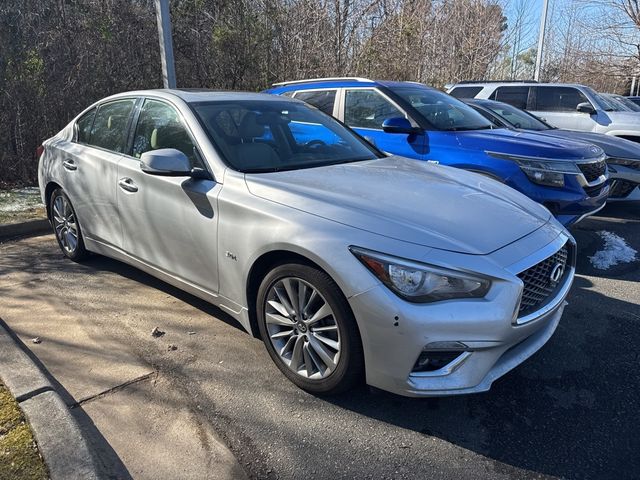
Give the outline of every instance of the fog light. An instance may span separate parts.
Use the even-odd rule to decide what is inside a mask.
[[[426,372],[438,370],[448,365],[457,358],[467,349],[466,345],[460,342],[433,342],[424,347],[411,372]]]

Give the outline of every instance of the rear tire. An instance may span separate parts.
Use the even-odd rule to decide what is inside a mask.
[[[347,301],[337,285],[326,273],[307,265],[293,263],[277,266],[266,275],[259,288],[256,305],[258,324],[263,341],[270,356],[284,375],[298,387],[315,394],[335,394],[348,390],[363,378],[364,363],[361,341],[357,325]]]
[[[50,200],[50,220],[53,227],[56,238],[61,250],[66,257],[74,261],[79,262],[87,258],[89,254],[85,247],[79,222],[75,211],[70,200],[66,194],[62,189],[57,189],[52,192]]]

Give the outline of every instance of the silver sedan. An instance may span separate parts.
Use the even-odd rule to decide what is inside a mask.
[[[542,207],[512,189],[484,177],[456,169],[383,154],[335,120],[303,102],[260,94],[196,91],[154,90],[116,94],[89,107],[43,145],[39,168],[40,188],[56,237],[65,256],[79,262],[92,252],[119,259],[212,303],[235,318],[250,333],[262,338],[269,354],[284,375],[300,387],[315,393],[336,393],[364,380],[371,386],[408,396],[445,395],[488,391],[493,381],[532,355],[551,337],[559,322],[574,275],[575,245],[569,233]]]

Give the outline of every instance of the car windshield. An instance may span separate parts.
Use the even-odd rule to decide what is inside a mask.
[[[331,117],[301,102],[286,100],[238,101],[217,101],[192,103],[193,108],[214,144],[230,167],[245,173],[255,173],[306,168],[381,158],[383,155],[365,141]]]
[[[617,98],[610,94],[604,94],[600,93],[599,96],[605,100],[614,110],[615,111],[631,111],[631,109],[629,108],[617,99]]]
[[[494,128],[493,124],[472,108],[448,94],[432,89],[417,86],[413,87],[395,87],[389,90],[417,110],[430,126],[438,130],[454,131],[487,129]]]
[[[480,104],[485,108],[489,110],[506,122],[515,128],[539,131],[548,130],[554,128],[527,112],[505,103],[495,103]]]
[[[614,99],[624,106],[627,110],[635,112],[640,112],[640,106],[635,103],[627,98],[619,95],[612,95],[613,100]]]
[[[588,87],[582,87],[591,97],[591,98],[597,107],[605,111],[618,111],[620,108],[620,106],[615,104],[611,101],[605,98],[603,95],[599,94],[592,89]]]

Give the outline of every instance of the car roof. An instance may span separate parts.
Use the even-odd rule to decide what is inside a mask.
[[[482,106],[486,106],[489,107],[493,105],[500,105],[504,103],[502,102],[487,99],[469,98],[460,98],[457,100],[459,100],[467,104],[474,104]]]
[[[187,103],[194,103],[212,101],[237,101],[242,100],[283,101],[283,98],[261,93],[231,91],[219,90],[197,89],[148,89],[118,93],[100,101],[101,102],[108,99],[114,99],[122,97],[130,97],[134,96],[138,97],[149,96],[171,99],[179,98]],[[294,99],[286,99],[288,100],[295,101]]]
[[[357,77],[336,77],[334,78],[323,78],[311,79],[274,83],[270,90],[278,90],[279,92],[292,90],[330,88],[355,87],[377,87],[381,86],[391,88],[411,86],[417,86],[425,88],[433,88],[418,82],[402,81],[374,80]]]
[[[450,88],[463,87],[470,87],[477,86],[486,87],[493,86],[497,87],[502,86],[543,86],[584,88],[586,85],[575,83],[539,82],[533,81],[463,81],[455,84]]]

